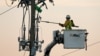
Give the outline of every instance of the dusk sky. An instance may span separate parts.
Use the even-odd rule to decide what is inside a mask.
[[[86,52],[85,49],[80,50],[72,49],[64,49],[62,44],[57,44],[52,50],[50,54],[50,56],[100,56],[100,0],[54,0],[55,6],[51,6],[53,5],[47,1],[46,1],[48,8],[48,10],[46,10],[44,6],[42,9],[43,10],[42,13],[39,15],[43,18],[40,20],[52,21],[50,22],[64,23],[66,15],[70,15],[72,20],[74,20],[75,24],[79,26],[79,28],[73,28],[76,29],[87,29],[87,31],[89,34],[87,38],[88,38],[88,42],[87,40],[88,45],[88,49]],[[20,8],[17,8],[17,7],[9,11],[4,14],[0,15],[0,56],[23,56],[25,52],[25,56],[27,56],[30,54],[27,52],[23,51],[19,52],[18,49],[19,48],[18,45],[18,40],[17,40],[18,38],[21,34],[21,27],[23,14],[23,10],[20,6]],[[39,23],[39,29],[40,27],[39,36],[40,40],[44,39],[44,44],[41,46],[43,46],[42,49],[43,52],[41,53],[37,52],[37,56],[43,56],[44,54],[44,50],[49,43],[50,45],[50,43],[53,39],[53,32],[54,30],[58,30],[65,29],[56,24],[52,24],[42,23],[43,22]],[[18,4],[18,1],[14,3],[11,7],[8,7],[5,2],[5,0],[0,0],[0,13],[1,13]],[[26,22],[26,26],[27,28],[29,18],[27,12],[25,20]],[[7,0],[8,4],[9,4],[12,2],[9,0]],[[26,32],[26,37],[27,35],[27,30]],[[28,31],[28,28],[27,29]]]

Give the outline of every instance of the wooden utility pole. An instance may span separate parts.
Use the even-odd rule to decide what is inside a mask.
[[[35,38],[35,0],[31,0],[31,24],[30,35],[30,56],[34,56],[35,55],[31,55],[32,53],[32,47],[34,46]]]

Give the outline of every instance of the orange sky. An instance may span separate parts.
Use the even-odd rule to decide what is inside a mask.
[[[80,26],[79,29],[87,29],[88,33],[89,31],[88,40],[88,45],[92,44],[97,42],[97,43],[98,44],[92,45],[94,46],[89,46],[87,51],[83,50],[85,49],[69,54],[67,54],[73,51],[74,51],[76,50],[63,49],[63,45],[62,44],[58,45],[55,46],[52,50],[50,55],[53,56],[81,56],[79,55],[84,56],[100,56],[100,48],[99,50],[100,46],[100,43],[99,44],[100,40],[100,36],[99,34],[100,28],[100,24],[99,26],[100,22],[99,23],[100,19],[100,0],[74,0],[76,1],[70,0],[54,0],[55,2],[55,6],[51,6],[53,5],[47,2],[48,8],[50,9],[46,10],[44,6],[43,9],[42,7],[43,11],[40,15],[42,16],[42,20],[47,20],[53,22],[63,23],[65,20],[65,16],[68,14],[70,14],[72,19],[74,20],[75,24]],[[2,15],[0,15],[0,55],[3,56],[22,56],[24,55],[24,51],[20,52],[18,50],[18,44],[17,39],[20,34],[20,29],[22,21],[22,8],[14,8],[14,9]],[[45,41],[43,45],[43,49],[42,47],[43,52],[41,53],[37,53],[37,56],[43,56],[44,50],[48,44],[52,41],[53,37],[52,35],[53,33],[52,34],[53,31],[59,29],[59,30],[63,29],[58,25],[49,24],[41,23],[39,24],[40,28],[40,32],[39,33],[41,37],[40,38],[40,39],[44,39]],[[0,1],[0,13],[1,13],[9,8],[10,7],[7,7],[4,1],[6,0],[1,0]],[[27,13],[26,20],[26,25],[27,27],[28,19],[28,15]],[[28,52],[26,52],[25,56],[28,56]],[[16,2],[14,5],[15,5],[18,3]],[[7,0],[10,3],[9,1],[11,0]]]

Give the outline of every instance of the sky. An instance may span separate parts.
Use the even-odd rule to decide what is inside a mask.
[[[89,32],[88,38],[88,42],[87,40],[88,45],[88,49],[86,52],[85,49],[80,50],[72,49],[64,49],[62,44],[57,44],[52,50],[50,54],[52,56],[81,56],[79,55],[84,56],[100,56],[100,32],[99,34],[100,28],[100,24],[99,26],[100,22],[99,23],[100,19],[100,0],[54,0],[55,6],[51,6],[53,5],[47,1],[48,2],[46,2],[48,6],[48,10],[46,10],[44,6],[42,9],[43,10],[41,14],[40,14],[42,18],[41,20],[52,21],[50,22],[64,23],[66,15],[70,15],[72,20],[74,20],[75,24],[79,26],[79,28],[73,28],[76,29],[87,29],[88,34]],[[21,7],[19,8],[15,8],[9,11],[4,14],[0,15],[0,56],[28,56],[30,54],[27,52],[23,51],[19,52],[18,49],[18,42],[17,38],[21,35],[20,30],[21,32],[21,25],[22,23],[23,11]],[[58,30],[65,29],[56,24],[52,24],[42,23],[43,22],[39,23],[39,29],[40,27],[39,35],[40,40],[44,39],[44,44],[41,46],[43,46],[42,49],[43,52],[41,53],[37,52],[37,56],[43,56],[44,54],[44,50],[49,43],[53,40],[53,32],[54,30]],[[16,2],[10,7],[7,6],[5,2],[5,0],[0,0],[0,13],[1,13],[12,7],[13,7],[13,6],[18,4],[18,2]],[[26,26],[27,28],[29,18],[27,13],[26,16],[26,20],[25,18]],[[9,4],[12,2],[9,0],[7,0],[8,4]],[[27,37],[27,32],[26,35]],[[25,55],[24,54],[25,52]]]

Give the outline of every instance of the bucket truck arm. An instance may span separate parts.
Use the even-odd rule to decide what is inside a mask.
[[[44,56],[49,56],[51,49],[58,43],[54,41],[52,41],[47,47],[45,50],[45,52]]]
[[[58,31],[60,30],[57,30],[53,32],[54,37],[53,41],[49,44],[45,50],[44,56],[49,56],[51,49],[57,44],[58,44],[62,43],[63,45],[63,35]]]

